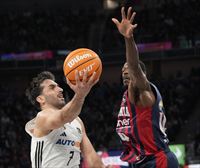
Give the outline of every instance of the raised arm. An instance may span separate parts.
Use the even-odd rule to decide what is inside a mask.
[[[120,33],[124,36],[126,47],[126,59],[128,67],[128,73],[130,78],[130,82],[128,87],[128,91],[130,100],[132,103],[136,103],[142,106],[150,106],[154,103],[155,99],[155,98],[151,90],[151,88],[149,82],[146,77],[146,76],[141,67],[139,63],[139,56],[137,47],[135,43],[133,33],[138,24],[133,24],[134,18],[136,14],[137,13],[133,12],[131,7],[128,8],[127,15],[125,14],[125,10],[123,6],[121,9],[121,13],[122,19],[120,23],[116,18],[112,18],[112,20],[116,25]],[[139,92],[139,96],[140,97],[136,98],[136,94],[137,96]]]
[[[97,82],[99,80],[94,81],[95,73],[91,76],[89,80],[87,82],[87,72],[84,73],[84,76],[82,81],[80,81],[78,72],[76,72],[76,85],[71,84],[68,80],[67,82],[68,84],[75,93],[74,97],[62,108],[61,109],[47,108],[38,114],[35,121],[36,123],[37,128],[43,132],[44,133],[57,128],[62,127],[65,123],[73,121],[80,114],[85,98],[91,89]],[[56,93],[62,95],[62,90],[60,87],[56,86],[55,85]]]

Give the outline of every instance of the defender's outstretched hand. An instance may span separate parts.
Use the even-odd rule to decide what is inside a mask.
[[[112,18],[113,23],[114,22],[118,29],[121,34],[126,38],[131,38],[133,36],[133,32],[134,30],[137,26],[137,24],[133,24],[134,18],[136,14],[136,12],[132,12],[132,7],[129,7],[127,12],[127,16],[125,13],[125,9],[123,6],[121,9],[121,13],[122,19],[120,23],[116,18]]]

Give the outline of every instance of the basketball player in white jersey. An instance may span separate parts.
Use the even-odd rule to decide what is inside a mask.
[[[95,72],[87,82],[87,72],[84,72],[83,79],[81,82],[77,70],[76,73],[76,85],[71,84],[68,80],[67,82],[70,87],[75,93],[73,98],[66,105],[63,95],[63,89],[55,82],[55,78],[53,74],[45,70],[32,80],[30,86],[27,90],[27,95],[32,104],[39,108],[41,111],[37,114],[35,118],[28,122],[25,127],[26,132],[32,137],[31,144],[31,158],[32,168],[79,168],[80,164],[81,154],[87,162],[88,166],[92,168],[105,168],[105,167],[100,158],[95,151],[91,143],[86,134],[83,123],[78,116],[80,114],[85,98],[91,89],[97,82],[98,80],[94,81]]]

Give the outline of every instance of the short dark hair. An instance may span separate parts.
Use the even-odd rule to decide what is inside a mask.
[[[43,89],[41,86],[41,84],[44,80],[49,79],[55,81],[55,77],[51,72],[47,71],[44,71],[40,73],[35,77],[34,77],[30,83],[30,85],[26,90],[26,95],[31,103],[37,108],[39,109],[40,107],[39,103],[36,100],[36,99],[41,93]]]
[[[139,59],[139,64],[142,70],[145,74],[146,76],[146,67],[144,63],[140,60]],[[128,63],[126,61],[124,65]]]

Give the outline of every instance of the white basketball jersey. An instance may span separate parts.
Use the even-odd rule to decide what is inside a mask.
[[[72,123],[67,123],[62,127],[54,130],[47,135],[43,137],[37,138],[32,135],[31,130],[34,126],[34,120],[29,121],[26,125],[25,128],[26,132],[32,137],[31,144],[31,156],[32,168],[79,168],[80,162],[80,144],[82,140],[82,130],[81,125],[77,119],[76,119],[71,122]]]

